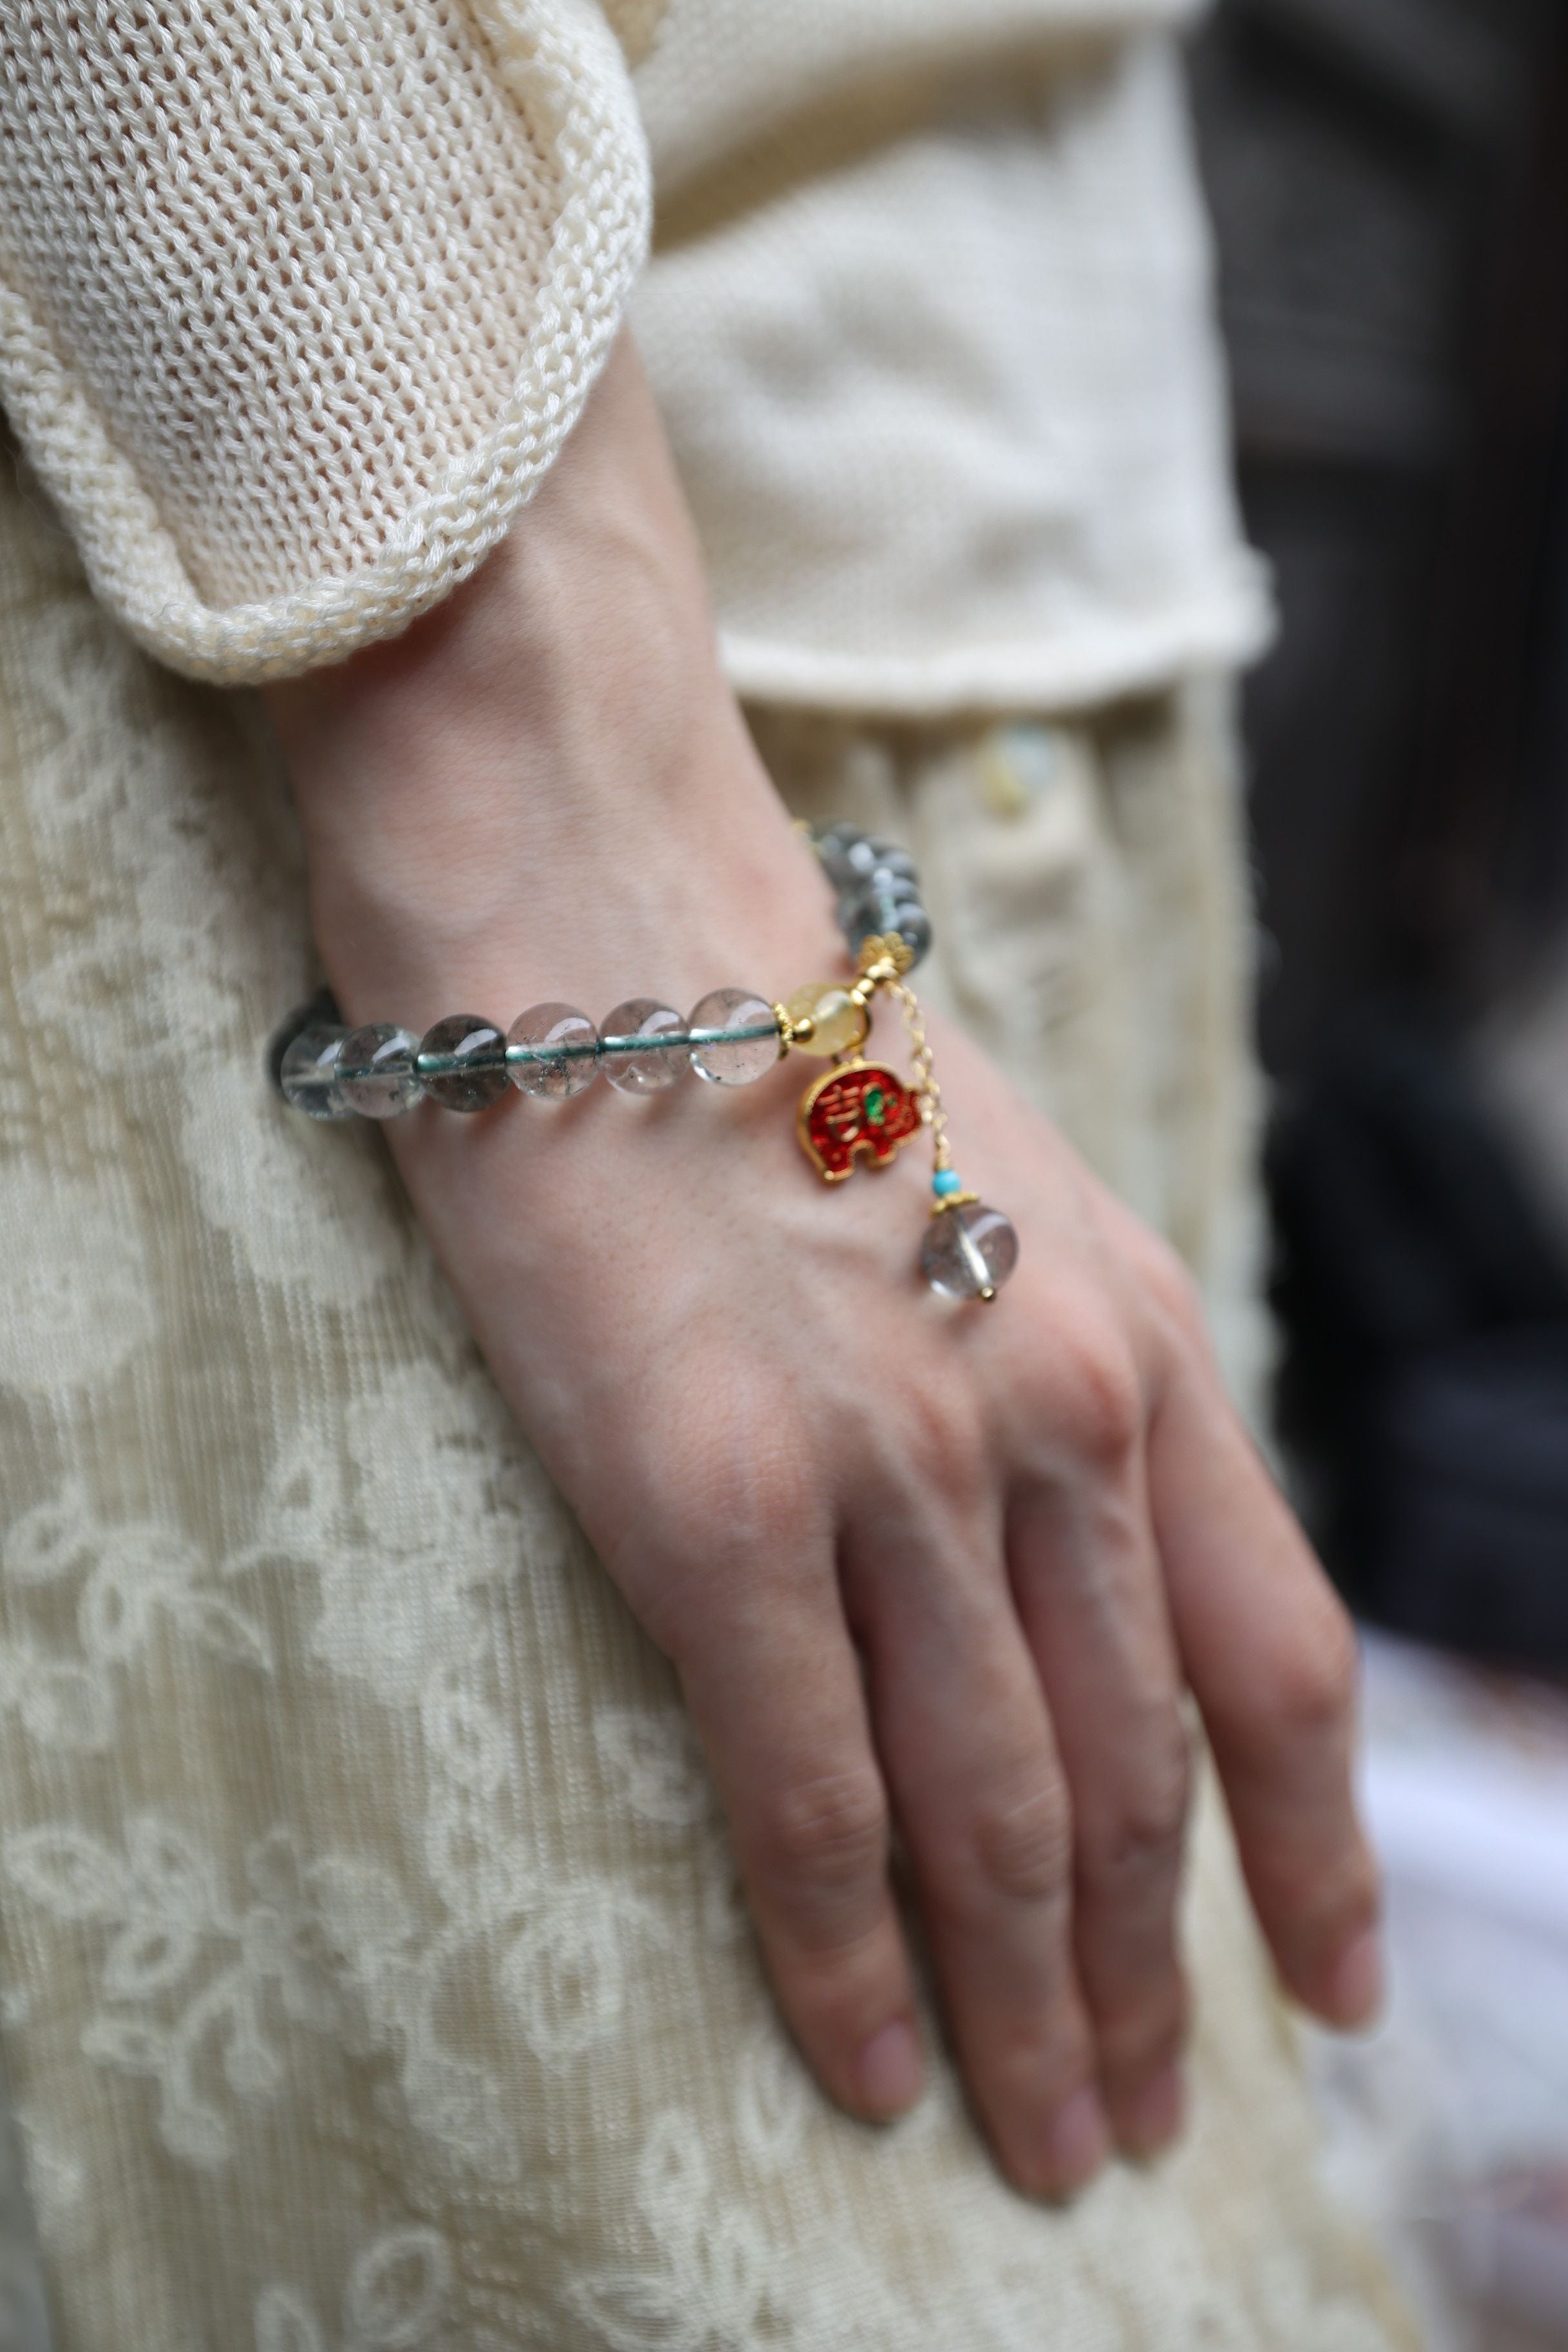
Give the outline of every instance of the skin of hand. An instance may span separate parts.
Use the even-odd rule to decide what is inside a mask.
[[[915,1270],[929,1173],[920,1149],[830,1192],[808,1170],[793,1134],[795,1097],[824,1064],[791,1061],[744,1090],[684,1085],[638,1102],[598,1085],[567,1105],[513,1102],[470,1118],[424,1107],[386,1131],[402,1176],[501,1390],[647,1632],[674,1663],[715,1776],[777,1997],[825,2089],[856,2115],[889,2119],[918,2097],[922,2072],[909,1963],[889,1874],[890,1834],[900,1839],[965,2086],[1005,2172],[1029,2194],[1069,2194],[1110,2150],[1151,2155],[1180,2128],[1185,2000],[1176,1926],[1194,1699],[1220,1772],[1252,1901],[1286,1988],[1330,2022],[1363,2022],[1381,1998],[1376,1876],[1351,1798],[1356,1661],[1350,1625],[1223,1394],[1187,1276],[964,1039],[931,1025],[964,1179],[1015,1220],[1021,1264],[994,1308],[944,1305]],[[401,638],[268,693],[306,828],[316,939],[347,1017],[425,1026],[450,1012],[509,1021],[542,999],[603,1012],[636,993],[686,1006],[725,983],[775,996],[845,969],[826,887],[761,768],[721,676],[695,543],[640,369],[624,337],[562,457],[502,546],[464,588]],[[900,1057],[895,1009],[880,1008],[882,1048]]]

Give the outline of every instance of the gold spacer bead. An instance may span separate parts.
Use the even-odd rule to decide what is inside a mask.
[[[965,1205],[978,1205],[980,1197],[978,1193],[965,1190],[933,1200],[931,1213],[933,1217]]]
[[[854,1001],[864,1007],[868,1004],[878,989],[895,984],[900,975],[890,961],[881,960],[863,970],[848,992]]]
[[[858,958],[858,971],[874,985],[881,985],[902,977],[912,966],[914,958],[906,942],[896,934],[870,935],[861,943]]]

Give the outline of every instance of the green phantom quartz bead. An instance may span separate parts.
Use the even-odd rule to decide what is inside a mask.
[[[504,1035],[495,1024],[480,1016],[450,1016],[436,1024],[422,1039],[416,1060],[416,1072],[429,1097],[446,1109],[474,1114],[488,1108],[506,1093],[509,1084]]]
[[[616,1089],[632,1095],[656,1092],[678,1082],[691,1065],[689,1038],[679,1012],[652,999],[633,999],[617,1005],[600,1026],[600,1049],[606,1078]]]
[[[300,1031],[289,1045],[280,1064],[279,1081],[280,1090],[289,1106],[318,1120],[342,1120],[353,1116],[352,1107],[344,1100],[339,1081],[338,1062],[346,1033],[340,1024],[314,1024]]]
[[[549,1003],[530,1008],[516,1020],[508,1034],[506,1060],[510,1081],[521,1092],[539,1099],[563,1100],[571,1098],[593,1084],[600,1070],[599,1033],[591,1020],[574,1008],[559,1003]]]
[[[415,1065],[420,1041],[409,1031],[388,1024],[373,1024],[352,1032],[343,1043],[337,1064],[339,1083],[344,1101],[359,1115],[384,1120],[406,1112],[419,1102],[424,1090]]]
[[[700,1077],[716,1085],[735,1086],[754,1082],[775,1065],[784,1050],[776,1016],[770,1003],[756,992],[726,987],[705,996],[692,1011],[688,1024],[693,1066]]]

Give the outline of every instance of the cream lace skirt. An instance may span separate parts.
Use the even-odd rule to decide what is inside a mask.
[[[0,457],[0,1221],[7,1270],[0,1321],[0,2026],[61,2352],[1373,2352],[1404,2339],[1373,2261],[1322,2199],[1298,2074],[1211,1805],[1196,1843],[1189,1918],[1200,1998],[1194,2134],[1155,2170],[1116,2169],[1070,2213],[1035,2210],[999,2184],[945,2076],[900,2128],[869,2132],[824,2105],[779,2027],[758,1970],[712,1801],[671,1685],[498,1401],[370,1131],[315,1130],[279,1110],[262,1082],[262,1041],[310,973],[298,854],[284,790],[254,711],[154,671],[95,609],[67,546]],[[800,806],[876,815],[922,852],[942,955],[934,983],[1206,1276],[1234,1360],[1248,1360],[1238,898],[1223,709],[1199,692],[1086,726],[900,739],[759,719],[766,755]]]

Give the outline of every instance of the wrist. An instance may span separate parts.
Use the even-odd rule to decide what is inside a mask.
[[[573,805],[560,766],[551,767],[547,792],[524,745],[513,747],[492,791],[468,798],[442,823],[354,842],[326,836],[305,816],[313,928],[326,974],[350,1018],[395,1018],[420,1030],[444,1013],[484,1010],[510,1020],[530,1002],[565,998],[596,1017],[625,997],[653,994],[684,1008],[714,987],[734,982],[776,996],[800,979],[840,970],[845,953],[822,873],[768,786],[752,800],[743,741],[722,772],[694,773],[681,802],[652,809],[628,788],[619,804],[595,810],[590,793]],[[442,762],[464,763],[464,737],[452,733]],[[446,784],[434,772],[432,797]]]
[[[780,990],[798,974],[839,964],[829,897],[763,771],[720,670],[695,548],[634,361],[619,352],[552,474],[507,539],[468,583],[396,641],[269,692],[268,702],[290,765],[307,847],[314,929],[325,968],[349,1016],[386,1015],[416,1026],[451,1010],[519,1011],[531,998],[564,996],[599,1013],[628,993],[660,993],[679,1003],[728,982]]]

